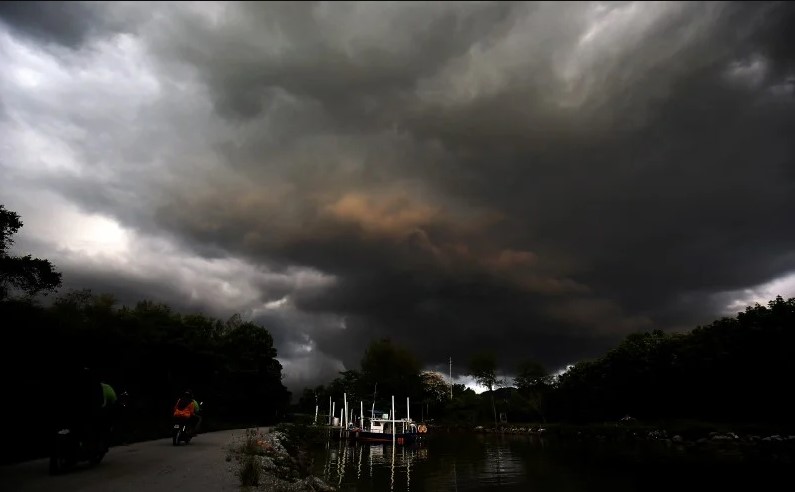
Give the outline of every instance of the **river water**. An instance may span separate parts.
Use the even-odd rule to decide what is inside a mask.
[[[662,442],[636,441],[611,442],[566,440],[519,435],[473,434],[440,434],[430,437],[423,444],[395,447],[382,444],[364,444],[331,440],[314,449],[313,472],[332,485],[346,491],[461,491],[484,490],[519,491],[603,491],[754,490],[788,490],[793,481],[792,463],[768,456],[752,455],[736,448],[718,449],[693,449]]]

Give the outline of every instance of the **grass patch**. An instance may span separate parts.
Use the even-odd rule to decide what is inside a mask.
[[[238,457],[239,468],[237,472],[241,486],[256,486],[260,483],[263,473],[260,457],[266,454],[263,437],[259,431],[255,429],[247,429],[242,443],[232,450]],[[227,457],[227,461],[231,461],[231,455]]]
[[[238,475],[242,486],[258,486],[262,477],[262,470],[260,462],[256,455],[246,455],[244,458],[238,471]]]
[[[242,443],[237,450],[240,453],[244,455],[261,456],[265,456],[265,450],[263,437],[257,429],[246,429],[245,436]]]

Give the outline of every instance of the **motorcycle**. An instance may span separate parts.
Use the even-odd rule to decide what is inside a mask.
[[[93,437],[85,433],[69,427],[58,428],[53,437],[49,463],[49,474],[56,475],[62,473],[74,467],[80,462],[88,461],[91,466],[96,466],[101,462],[108,451],[107,435],[100,431],[93,432]]]
[[[175,418],[172,428],[172,442],[173,446],[179,446],[181,442],[189,444],[192,438],[195,437],[195,429],[190,420],[182,418]],[[199,405],[203,406],[204,402],[200,402]]]

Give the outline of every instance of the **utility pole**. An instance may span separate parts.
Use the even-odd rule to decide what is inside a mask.
[[[453,389],[452,370],[452,357],[450,357],[449,360],[449,367],[450,387],[450,398],[452,401],[453,393]]]

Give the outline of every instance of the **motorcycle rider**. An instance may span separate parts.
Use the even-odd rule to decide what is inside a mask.
[[[187,419],[191,430],[191,434],[196,435],[198,431],[201,421],[200,408],[199,404],[194,398],[191,389],[186,389],[175,405],[173,412],[174,418],[180,420]]]
[[[101,429],[106,443],[109,443],[110,432],[118,418],[119,409],[118,406],[118,398],[114,389],[111,385],[104,382],[100,382],[103,396],[102,406],[100,412],[100,419]]]
[[[111,385],[103,382],[93,370],[86,366],[65,378],[65,382],[60,389],[64,392],[58,400],[63,402],[56,417],[58,428],[70,428],[80,435],[93,442],[101,442],[103,446],[107,447],[117,399],[115,392]]]

